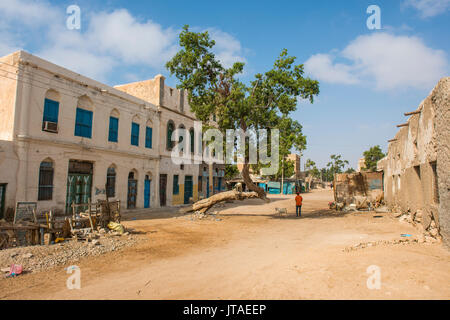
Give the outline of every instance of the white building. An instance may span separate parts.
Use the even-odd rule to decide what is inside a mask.
[[[133,94],[127,93],[126,87],[131,88],[137,84],[130,84],[113,88],[46,61],[23,51],[0,58],[0,219],[7,208],[14,208],[17,201],[38,201],[38,211],[53,209],[67,212],[71,203],[85,203],[89,200],[105,199],[105,192],[112,199],[121,199],[122,207],[130,209],[182,204],[198,198],[199,165],[174,165],[170,158],[170,149],[167,145],[167,134],[177,127],[191,128],[195,119],[183,94],[180,90],[164,86],[164,78],[160,76],[139,84],[154,83],[154,86],[141,86],[142,92]]]

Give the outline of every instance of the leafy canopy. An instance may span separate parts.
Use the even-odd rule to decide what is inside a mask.
[[[331,160],[332,161],[328,162],[327,166],[330,170],[333,176],[337,173],[342,173],[342,171],[346,164],[347,165],[350,163],[346,160],[343,160],[341,155],[332,155],[330,156]]]
[[[382,151],[379,145],[377,145],[373,147],[363,153],[365,160],[365,170],[370,171],[376,171],[377,167],[377,162],[382,159],[385,155]]]
[[[224,132],[227,129],[263,129],[278,128],[280,132],[280,155],[284,156],[290,153],[290,149],[303,150],[306,145],[306,139],[302,132],[302,126],[288,115],[296,110],[298,98],[307,99],[312,103],[315,95],[319,94],[319,85],[318,81],[303,77],[304,71],[303,65],[294,65],[296,58],[288,55],[287,49],[282,50],[281,54],[275,61],[272,69],[264,73],[256,74],[250,84],[246,84],[239,80],[238,75],[242,73],[245,63],[238,62],[229,68],[225,68],[212,52],[216,41],[211,39],[207,31],[198,33],[189,31],[187,24],[179,35],[181,49],[166,65],[171,74],[176,76],[181,83],[176,87],[187,90],[190,105],[197,118],[206,124],[210,123],[212,115],[216,116],[218,128]]]

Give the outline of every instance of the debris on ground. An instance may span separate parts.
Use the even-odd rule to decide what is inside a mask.
[[[58,266],[79,261],[81,259],[88,256],[97,256],[106,253],[115,251],[135,245],[140,239],[134,234],[130,233],[121,235],[114,231],[105,231],[102,233],[96,232],[97,239],[92,238],[85,241],[79,241],[75,239],[65,241],[59,244],[9,248],[0,251],[0,260],[3,266],[7,265],[18,264],[23,266],[25,272],[36,272]]]
[[[111,230],[118,232],[120,234],[126,233],[125,232],[124,226],[119,223],[113,222],[112,221],[108,223],[107,227]]]
[[[6,276],[7,278],[11,277],[15,277],[23,273],[23,269],[22,265],[12,264],[9,271],[8,275]]]
[[[196,211],[191,214],[184,217],[184,219],[191,220],[189,221],[201,220],[205,220],[205,219],[209,220],[218,221],[222,221],[222,219],[218,218],[219,211],[215,211],[211,213],[204,213],[200,211]]]
[[[418,239],[412,239],[406,238],[408,239],[388,240],[381,240],[369,242],[363,242],[353,246],[344,248],[342,251],[347,252],[373,247],[383,245],[403,245],[417,243],[419,242]]]
[[[440,242],[441,238],[438,225],[434,219],[434,216],[430,215],[425,215],[425,218],[422,210],[418,210],[414,212],[409,209],[404,211],[397,207],[391,207],[392,212],[391,215],[396,218],[401,222],[410,224],[417,229],[418,233],[418,237],[420,242]]]
[[[120,224],[121,217],[120,210],[120,201],[108,201],[108,197],[105,201],[100,200],[94,204],[89,199],[88,203],[80,204],[71,203],[71,213],[59,215],[53,211],[37,213],[37,202],[17,202],[12,221],[0,220],[0,249],[4,249],[16,247],[40,245],[48,245],[61,242],[69,238],[84,240],[92,239],[97,231],[108,227],[122,235],[125,231],[124,227]]]

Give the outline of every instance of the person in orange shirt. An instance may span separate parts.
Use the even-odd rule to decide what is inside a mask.
[[[301,217],[301,210],[303,198],[302,197],[300,194],[300,193],[297,192],[297,196],[295,197],[296,205],[296,215],[297,217]]]

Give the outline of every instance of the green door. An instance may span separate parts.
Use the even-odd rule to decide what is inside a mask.
[[[66,213],[72,213],[71,207],[72,203],[79,204],[88,204],[90,197],[91,199],[92,175],[88,174],[68,173],[67,190]],[[84,210],[82,207],[80,210]]]

